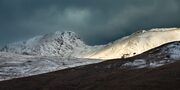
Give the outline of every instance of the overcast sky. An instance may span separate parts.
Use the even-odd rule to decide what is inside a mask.
[[[117,39],[126,35],[128,35],[138,30],[154,28],[167,27],[180,27],[180,0],[0,0],[0,45],[4,45],[4,44],[12,42],[21,40],[25,40],[29,38],[37,35],[44,34],[51,32],[60,31],[73,31],[77,33],[85,42],[92,45],[97,44],[104,44]]]

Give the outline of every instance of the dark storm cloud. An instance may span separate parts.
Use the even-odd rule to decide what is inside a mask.
[[[63,31],[68,30],[74,31],[80,35],[87,43],[92,44],[100,44],[108,42],[129,34],[137,30],[154,28],[161,27],[180,27],[180,0],[120,0],[0,0],[0,41],[1,45],[10,42],[26,39],[32,37],[36,35],[43,34],[56,31]]]

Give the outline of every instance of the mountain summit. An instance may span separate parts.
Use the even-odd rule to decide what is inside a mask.
[[[47,35],[37,36],[26,41],[22,41],[6,45],[6,46],[1,49],[1,51],[10,52],[18,54],[34,55],[51,56],[59,56],[66,57],[77,54],[86,47],[86,46],[83,41],[81,41],[78,35],[73,32],[69,31],[61,32],[58,31],[54,33],[45,34]],[[77,52],[74,52],[75,51]]]

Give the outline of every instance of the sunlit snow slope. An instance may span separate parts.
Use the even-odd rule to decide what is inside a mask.
[[[84,57],[88,58],[104,59],[108,59],[121,58],[130,57],[144,52],[151,49],[159,46],[166,43],[176,41],[180,41],[180,29],[178,28],[163,28],[159,29],[154,29],[147,31],[143,30],[132,34],[133,35],[128,36],[113,42],[114,43],[110,43],[99,50],[89,53]]]

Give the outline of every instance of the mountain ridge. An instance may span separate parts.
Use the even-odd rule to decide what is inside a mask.
[[[83,58],[97,59],[108,60],[106,59],[124,58],[131,57],[142,53],[146,51],[164,44],[167,43],[175,41],[180,41],[180,29],[178,28],[154,28],[156,29],[145,30],[141,30],[131,34],[131,35],[123,37],[119,39],[104,45],[98,45],[92,46],[86,45],[84,41],[82,41],[78,35],[74,32],[70,31],[61,32],[59,31],[52,33],[35,37],[23,42],[23,41],[11,44],[8,45],[2,48],[1,51],[10,52],[21,54],[33,55],[50,56],[70,57]]]
[[[6,45],[6,46],[1,49],[1,51],[10,52],[18,54],[34,55],[49,56],[58,56],[56,55],[63,57],[67,57],[71,56],[71,55],[79,52],[85,48],[88,48],[88,46],[84,44],[84,42],[80,40],[80,37],[76,34],[73,32],[69,31],[61,32],[57,31],[57,32],[47,34],[39,36],[37,36],[33,38],[29,39],[26,41],[22,41]],[[78,52],[73,52],[76,51]]]

